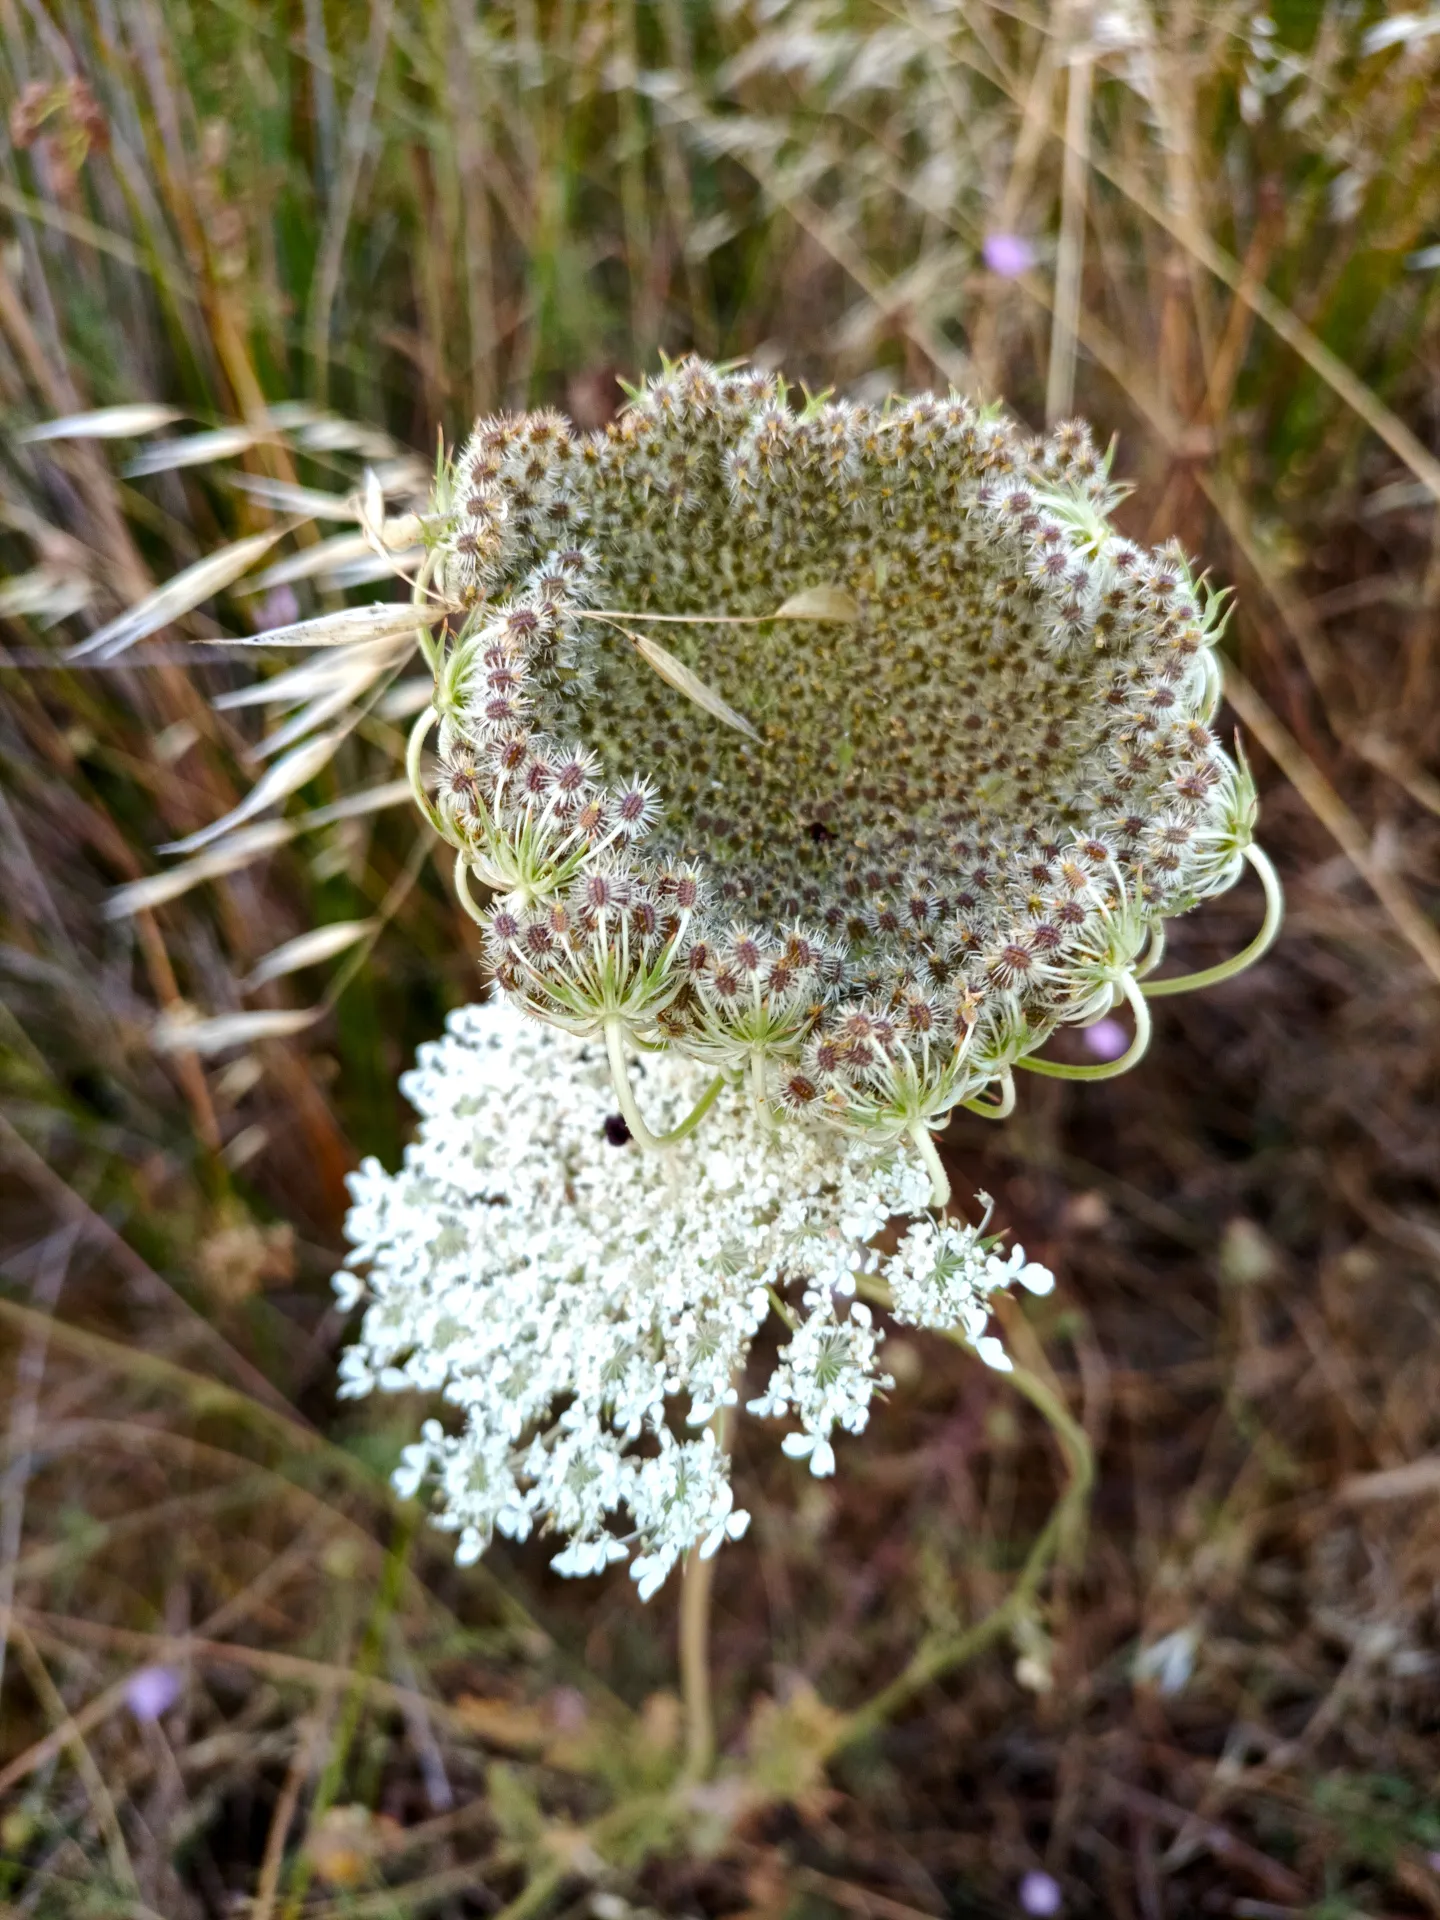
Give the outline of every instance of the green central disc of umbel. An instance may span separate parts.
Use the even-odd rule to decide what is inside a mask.
[[[1097,745],[1078,724],[1094,659],[1053,660],[1038,648],[1018,576],[1002,584],[985,565],[979,532],[953,507],[943,531],[903,505],[863,532],[839,524],[819,554],[805,532],[832,504],[822,477],[782,470],[756,503],[758,524],[749,531],[730,509],[724,452],[716,448],[709,461],[721,524],[658,526],[634,546],[600,533],[600,593],[608,602],[667,613],[717,608],[750,616],[774,609],[801,588],[835,584],[850,597],[858,618],[832,623],[781,619],[758,626],[663,627],[663,642],[754,726],[756,741],[717,721],[658,678],[620,633],[607,633],[580,723],[617,779],[639,765],[652,769],[663,800],[665,844],[715,865],[724,897],[768,917],[856,915],[861,898],[878,907],[872,869],[886,873],[892,891],[914,867],[946,889],[974,871],[984,824],[1034,819],[1074,836],[1085,815],[1075,804],[1078,769]]]

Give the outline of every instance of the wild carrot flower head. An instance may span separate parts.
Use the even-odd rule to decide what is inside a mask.
[[[1216,742],[1218,606],[1177,549],[1142,550],[1110,524],[1118,491],[1082,423],[1035,440],[997,410],[926,395],[875,406],[792,398],[778,376],[684,361],[643,386],[604,432],[580,436],[552,412],[483,420],[439,481],[432,518],[431,579],[467,616],[436,671],[442,779],[433,816],[498,904],[486,921],[491,960],[502,987],[534,1012],[576,1032],[617,1032],[749,1074],[762,1102],[891,1139],[927,1123],[1027,1058],[1060,1023],[1099,1019],[1126,993],[1163,920],[1234,882],[1250,843],[1254,788]]]
[[[1016,1281],[1038,1292],[1053,1284],[1046,1269],[1000,1253],[973,1228],[917,1219],[887,1258],[867,1246],[891,1215],[917,1215],[929,1199],[928,1175],[904,1147],[881,1150],[805,1121],[768,1136],[752,1104],[730,1089],[717,1100],[708,1127],[665,1156],[640,1152],[616,1112],[604,1049],[538,1024],[499,997],[457,1013],[403,1084],[422,1121],[397,1175],[368,1160],[352,1179],[351,1266],[336,1279],[343,1305],[368,1300],[358,1340],[342,1361],[342,1393],[417,1390],[444,1395],[451,1418],[428,1421],[395,1476],[402,1494],[430,1486],[462,1559],[474,1559],[493,1536],[555,1535],[561,1573],[587,1574],[625,1557],[647,1598],[692,1545],[707,1553],[744,1530],[747,1516],[735,1508],[725,1453],[707,1423],[736,1399],[752,1339],[774,1310],[781,1316],[779,1353],[749,1412],[789,1422],[783,1449],[822,1476],[835,1470],[835,1436],[864,1429],[875,1390],[891,1384],[882,1367],[883,1330],[855,1294],[857,1272],[887,1288],[897,1319],[957,1331],[990,1366],[1010,1365],[988,1325],[988,1294]],[[705,1070],[672,1051],[649,1056],[643,1086],[652,1112],[679,1117],[704,1084]]]
[[[406,772],[428,820],[456,848],[456,887],[483,929],[489,970],[516,1003],[576,1034],[604,1037],[620,1103],[638,1140],[656,1144],[628,1089],[627,1050],[670,1047],[748,1082],[755,1109],[777,1126],[800,1112],[883,1143],[909,1135],[944,1185],[927,1130],[958,1103],[1003,1116],[1014,1102],[1012,1067],[1084,1078],[1125,1070],[1145,1051],[1148,996],[1210,983],[1257,959],[1280,923],[1279,884],[1254,840],[1255,786],[1214,740],[1222,607],[1175,547],[1144,551],[1112,526],[1118,490],[1083,423],[1035,439],[997,409],[926,395],[871,406],[791,396],[779,376],[685,361],[643,384],[617,422],[583,435],[552,411],[483,419],[420,503],[411,462],[325,508],[358,522],[367,565],[412,580],[412,604],[340,609],[260,638],[327,652],[226,701],[304,702],[261,746],[277,758],[238,807],[171,848],[201,858],[126,893],[120,912],[195,882],[255,815],[314,776],[419,644],[432,674],[433,700],[412,731]],[[1248,861],[1267,889],[1263,931],[1235,960],[1186,978],[1137,983],[1162,957],[1165,920],[1230,885]],[[74,650],[108,657],[259,562],[280,531],[242,540],[182,575]],[[1124,997],[1134,1013],[1135,1039],[1107,1065],[1069,1066],[1036,1054],[1057,1026],[1102,1020]],[[261,573],[261,584],[320,566],[305,554]],[[309,509],[311,494],[281,487],[275,504]]]

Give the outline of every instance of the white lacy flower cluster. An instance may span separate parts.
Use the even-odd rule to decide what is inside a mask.
[[[1012,1365],[999,1340],[985,1331],[989,1316],[984,1296],[1017,1282],[1033,1293],[1043,1295],[1054,1288],[1053,1274],[1041,1264],[1028,1261],[1021,1246],[1002,1256],[983,1238],[982,1229],[926,1217],[911,1225],[895,1253],[885,1264],[885,1279],[896,1320],[925,1328],[962,1331],[985,1364],[1007,1372]]]
[[[783,1445],[820,1475],[834,1471],[833,1430],[862,1431],[875,1390],[892,1384],[878,1364],[883,1335],[854,1293],[857,1270],[892,1288],[899,1316],[923,1326],[960,1328],[989,1364],[1009,1364],[986,1329],[985,1293],[1016,1278],[1033,1287],[1048,1274],[991,1255],[974,1230],[919,1221],[888,1260],[868,1248],[890,1217],[919,1214],[929,1195],[927,1172],[901,1151],[881,1155],[828,1129],[793,1125],[774,1132],[739,1089],[725,1088],[705,1129],[666,1154],[639,1151],[617,1115],[604,1050],[529,1019],[502,998],[458,1011],[402,1084],[422,1123],[398,1175],[369,1160],[352,1179],[351,1259],[335,1282],[342,1305],[368,1300],[358,1341],[342,1359],[340,1392],[437,1391],[457,1412],[450,1428],[433,1418],[404,1454],[395,1485],[407,1497],[434,1483],[441,1527],[459,1533],[458,1559],[473,1561],[497,1531],[519,1540],[538,1527],[567,1537],[555,1568],[581,1575],[633,1554],[632,1573],[647,1598],[692,1545],[707,1555],[745,1529],[711,1417],[737,1398],[736,1384],[757,1330],[776,1308],[790,1325],[768,1384],[749,1410],[799,1423]],[[697,1064],[667,1052],[645,1060],[645,1096],[663,1119],[689,1111],[706,1079]]]

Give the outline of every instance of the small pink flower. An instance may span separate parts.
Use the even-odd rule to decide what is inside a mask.
[[[555,1688],[550,1694],[548,1704],[552,1723],[563,1733],[578,1733],[587,1725],[589,1717],[588,1706],[584,1695],[576,1688],[562,1685]]]
[[[132,1713],[138,1720],[152,1722],[161,1718],[174,1704],[180,1694],[182,1686],[181,1676],[174,1669],[153,1664],[138,1670],[126,1682],[125,1699]]]
[[[1014,278],[1026,272],[1035,264],[1035,252],[1029,241],[1017,234],[998,232],[987,235],[983,241],[982,252],[987,268],[1002,278]]]
[[[1101,1061],[1114,1060],[1124,1054],[1130,1043],[1124,1026],[1116,1019],[1106,1017],[1083,1030],[1084,1042],[1088,1051]]]
[[[298,598],[290,586],[282,584],[269,592],[259,606],[257,615],[261,631],[266,631],[298,621],[300,613]]]
[[[1058,1915],[1062,1909],[1062,1891],[1057,1881],[1045,1871],[1033,1870],[1026,1873],[1020,1883],[1018,1891],[1019,1902],[1025,1914],[1045,1917]]]

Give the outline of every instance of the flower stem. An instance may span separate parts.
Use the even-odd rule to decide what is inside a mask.
[[[951,1183],[927,1123],[922,1119],[916,1119],[907,1131],[931,1177],[931,1204],[936,1211],[944,1211],[951,1197]]]
[[[680,1785],[697,1785],[712,1774],[717,1753],[710,1660],[710,1634],[715,1556],[703,1557],[698,1546],[690,1549],[683,1564],[680,1615],[680,1663],[685,1735],[685,1756]],[[728,1452],[734,1409],[726,1404],[717,1411],[710,1425],[721,1453]]]
[[[749,1079],[751,1099],[756,1116],[766,1133],[773,1133],[776,1128],[776,1119],[770,1104],[766,1085],[764,1055],[757,1050],[750,1055],[749,1070]]]
[[[438,549],[432,549],[424,558],[413,583],[412,604],[419,610],[424,607],[432,578],[441,557]],[[438,671],[440,656],[440,646],[430,631],[428,623],[422,619],[415,629],[415,637],[432,674]]]
[[[1017,1365],[1004,1377],[1034,1405],[1054,1431],[1064,1453],[1069,1474],[1066,1485],[1045,1526],[1033,1544],[1014,1587],[1004,1601],[972,1625],[952,1634],[939,1634],[920,1646],[900,1674],[840,1724],[827,1748],[827,1758],[876,1733],[884,1722],[933,1681],[979,1654],[1029,1611],[1042,1578],[1084,1511],[1094,1479],[1093,1453],[1084,1431],[1039,1377]],[[966,1344],[958,1333],[951,1336],[960,1344]]]
[[[1149,976],[1163,960],[1166,946],[1166,931],[1164,921],[1155,922],[1151,929],[1149,943],[1142,957],[1133,970],[1136,980]]]
[[[408,738],[406,756],[406,774],[416,803],[433,828],[443,837],[448,837],[443,819],[423,784],[420,770],[422,753],[431,728],[436,724],[438,717],[434,707],[428,705],[415,721]]]
[[[647,1125],[635,1099],[625,1055],[623,1026],[617,1019],[604,1022],[605,1041],[615,1094],[621,1113],[637,1143],[647,1150],[666,1150],[679,1144],[693,1132],[709,1110],[724,1085],[724,1075],[717,1075],[686,1118],[667,1133],[657,1135]]]
[[[1229,960],[1190,974],[1146,984],[1142,990],[1148,998],[1173,995],[1209,987],[1235,976],[1260,959],[1274,941],[1282,923],[1284,907],[1283,890],[1272,863],[1260,847],[1252,843],[1244,849],[1245,857],[1254,869],[1265,891],[1266,903],[1265,915],[1260,931],[1242,951]]]
[[[1135,1018],[1135,1035],[1125,1053],[1115,1060],[1095,1065],[1074,1065],[1028,1057],[1019,1058],[1015,1064],[1030,1071],[1057,1078],[1086,1081],[1104,1080],[1121,1074],[1137,1064],[1148,1048],[1151,1035],[1151,1022],[1144,991],[1127,972],[1121,984]]]
[[[714,1766],[716,1742],[709,1654],[709,1638],[715,1559],[702,1559],[697,1548],[691,1548],[685,1558],[682,1576],[680,1619],[680,1662],[685,1738],[685,1756],[682,1778],[686,1784],[697,1784],[708,1777]]]
[[[475,900],[470,888],[470,869],[467,855],[462,852],[457,855],[454,870],[454,885],[458,900],[465,912],[475,923],[483,928],[486,924],[483,914]]]
[[[998,1101],[992,1102],[977,1098],[964,1100],[960,1103],[965,1109],[990,1120],[1004,1120],[1013,1112],[1016,1102],[1016,1094],[1013,1073],[1007,1068],[1001,1071],[1001,1093]]]

